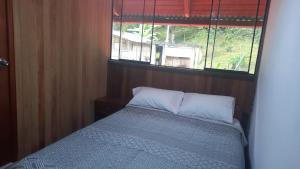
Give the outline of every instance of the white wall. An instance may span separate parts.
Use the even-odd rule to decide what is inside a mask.
[[[253,169],[300,169],[300,0],[272,0],[271,5],[261,65],[258,82],[256,99],[249,137],[250,149],[250,157]]]

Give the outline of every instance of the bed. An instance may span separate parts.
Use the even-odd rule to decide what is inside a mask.
[[[216,122],[204,119],[194,119],[159,110],[130,106],[128,106],[120,111],[85,128],[80,130],[61,140],[25,158],[11,166],[10,169],[15,169],[32,168],[37,169],[41,168],[50,169],[110,169],[189,169],[195,168],[200,169],[244,169],[244,138],[243,133],[239,125],[234,125]]]

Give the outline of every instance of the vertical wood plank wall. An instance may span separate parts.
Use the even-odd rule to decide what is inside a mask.
[[[92,122],[93,120],[93,100],[106,94],[107,62],[110,51],[111,11],[111,0],[13,0],[16,64],[17,101],[18,119],[18,149],[20,158],[41,148]]]

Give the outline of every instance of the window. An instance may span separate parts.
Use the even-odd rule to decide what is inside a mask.
[[[244,72],[251,74],[255,74],[256,62],[258,57],[265,13],[267,6],[267,0],[162,0],[113,0],[113,17],[112,46],[111,59],[116,59],[131,60],[156,65],[188,68],[201,70],[210,69],[226,70]]]

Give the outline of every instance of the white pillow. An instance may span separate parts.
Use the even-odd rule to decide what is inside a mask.
[[[232,123],[233,121],[233,117],[235,105],[235,98],[227,96],[208,95],[204,94],[190,93],[186,93],[185,92],[183,101],[178,114],[189,117],[196,118],[206,118],[208,119],[220,121],[228,123]]]
[[[180,105],[181,105],[184,93],[180,91],[176,91],[159,89],[147,87],[138,87],[133,89],[133,92],[134,98],[130,101],[128,105],[143,107],[169,111],[170,112],[177,114],[179,110]]]

